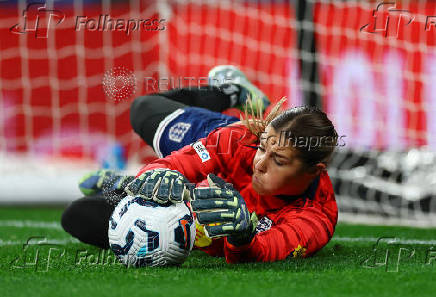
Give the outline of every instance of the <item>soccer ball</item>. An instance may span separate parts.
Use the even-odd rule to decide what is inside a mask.
[[[133,266],[137,267],[148,266],[162,266],[182,264],[188,256],[194,245],[196,229],[192,213],[185,202],[163,206],[153,201],[149,201],[139,197],[135,197],[127,196],[118,203],[109,221],[109,227],[108,232],[110,248],[121,262],[127,266]]]

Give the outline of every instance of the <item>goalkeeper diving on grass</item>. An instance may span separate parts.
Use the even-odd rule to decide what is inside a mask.
[[[71,203],[63,213],[62,225],[65,230],[82,241],[103,248],[108,248],[108,221],[116,204],[126,195],[138,196],[164,204],[181,202],[188,199],[197,221],[197,233],[195,247],[213,256],[223,256],[230,263],[261,261],[266,262],[282,260],[288,257],[306,257],[312,255],[326,245],[333,235],[337,221],[338,213],[333,188],[326,169],[337,142],[337,132],[325,113],[316,108],[304,106],[281,110],[282,100],[270,108],[270,112],[264,117],[263,112],[269,104],[267,97],[256,87],[236,67],[223,65],[213,68],[209,74],[209,86],[198,88],[182,88],[140,97],[133,101],[130,112],[132,128],[146,143],[151,145],[159,158],[143,167],[136,176],[123,176],[109,170],[99,170],[82,177],[79,187],[86,196]],[[237,118],[220,113],[230,107],[239,107],[245,111],[245,117]]]

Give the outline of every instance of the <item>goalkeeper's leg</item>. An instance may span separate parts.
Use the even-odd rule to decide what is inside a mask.
[[[213,111],[217,112],[221,112],[228,108],[233,107],[235,104],[232,99],[239,96],[239,89],[235,88],[229,88],[233,90],[229,92],[223,92],[223,89],[217,86],[203,86],[196,88],[192,87],[182,88],[178,88],[156,94],[164,97],[187,106],[198,107],[207,109]]]
[[[177,150],[196,141],[201,138],[206,136],[215,128],[228,125],[239,120],[238,118],[230,116],[203,108],[189,106],[165,97],[170,94],[168,93],[156,94],[139,97],[133,103],[130,110],[130,117],[132,128],[147,144],[151,145],[159,157],[164,157]],[[210,90],[202,92],[208,95],[212,102],[212,98],[216,99]],[[191,93],[183,89],[185,96],[196,93],[193,89]],[[181,96],[179,92],[183,90],[174,90],[172,94],[177,93],[177,96]]]
[[[170,99],[189,106],[200,107],[215,111],[220,112],[229,107],[236,107],[243,110],[248,98],[251,98],[254,110],[263,113],[266,107],[270,105],[270,101],[262,91],[249,81],[246,75],[236,67],[232,65],[219,65],[210,70],[208,75],[209,81],[209,86],[204,86],[197,88],[190,88],[176,89],[160,94]],[[252,105],[249,105],[249,110]]]
[[[108,235],[109,219],[115,207],[107,203],[100,194],[98,195],[88,196],[74,201],[67,207],[62,215],[61,224],[65,231],[69,233],[74,237],[85,243],[90,244],[105,249],[109,249]]]
[[[131,124],[135,132],[139,134],[144,141],[153,147],[159,157],[164,157],[174,151],[199,139],[206,136],[215,128],[227,125],[239,120],[233,117],[215,114],[213,112],[219,113],[230,107],[242,108],[250,97],[253,101],[253,108],[259,108],[262,113],[270,102],[263,92],[253,85],[241,71],[232,65],[222,65],[213,68],[209,73],[209,86],[204,86],[197,88],[181,88],[137,98],[131,106],[130,115]],[[199,108],[211,111],[207,113]]]

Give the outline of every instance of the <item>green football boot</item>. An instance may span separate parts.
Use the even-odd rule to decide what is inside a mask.
[[[251,98],[253,109],[257,114],[259,110],[258,107],[259,105],[261,115],[270,104],[270,102],[266,95],[258,88],[249,81],[243,72],[236,67],[231,65],[220,65],[211,69],[208,75],[209,85],[215,86],[221,89],[225,93],[231,96],[231,106],[232,107],[238,108],[243,111],[248,97]],[[248,105],[248,111],[251,112],[251,107]],[[238,96],[233,96],[235,94]]]
[[[93,195],[105,192],[122,192],[127,184],[132,181],[134,177],[130,176],[119,175],[116,171],[112,170],[101,169],[99,170],[93,171],[85,175],[80,179],[79,184],[79,188],[82,193],[86,196]]]

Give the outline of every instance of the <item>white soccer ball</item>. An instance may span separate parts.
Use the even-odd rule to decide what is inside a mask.
[[[138,197],[127,196],[118,203],[109,221],[108,237],[111,249],[122,263],[128,266],[142,267],[143,266],[159,266],[174,265],[183,263],[188,256],[194,245],[196,228],[192,213],[185,202],[163,206],[151,201]]]

